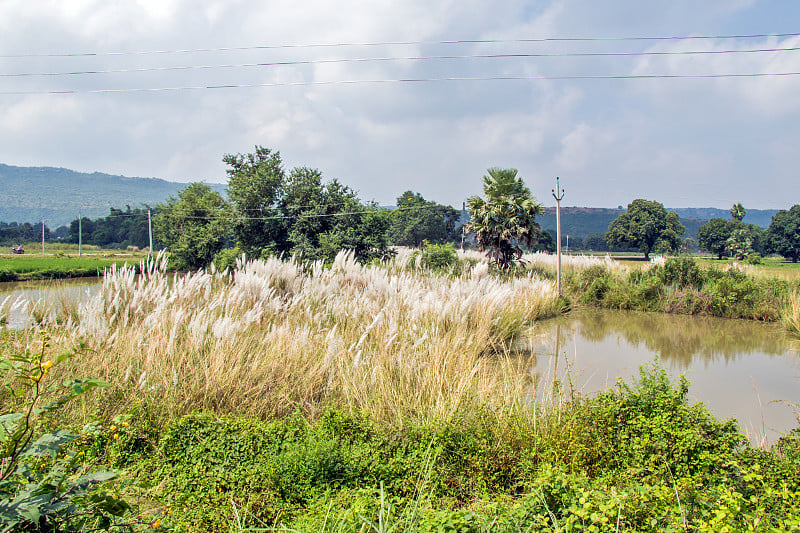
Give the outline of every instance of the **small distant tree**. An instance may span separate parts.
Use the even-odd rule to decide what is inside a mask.
[[[637,199],[628,205],[628,210],[620,215],[609,224],[609,229],[606,235],[606,241],[613,247],[636,247],[644,254],[645,260],[649,260],[650,253],[660,240],[659,249],[676,251],[680,248],[681,242],[680,238],[686,232],[684,226],[680,223],[679,216],[674,212],[668,212],[660,202]]]
[[[766,242],[766,247],[770,253],[776,253],[796,263],[800,255],[800,205],[795,204],[790,210],[781,210],[774,215],[765,236]]]
[[[158,213],[154,220],[154,228],[159,239],[170,252],[170,257],[178,269],[194,269],[203,267],[209,264],[217,253],[224,247],[228,234],[228,220],[229,212],[228,205],[219,193],[202,183],[192,183],[179,192],[178,198],[172,197],[164,204],[157,206]]]
[[[746,210],[741,203],[735,203],[730,210],[731,219],[738,222],[742,222],[742,221],[746,214]]]
[[[483,178],[485,199],[477,196],[469,197],[467,204],[471,219],[466,228],[468,232],[474,233],[479,249],[488,251],[488,256],[502,268],[508,267],[522,255],[521,243],[529,247],[536,241],[540,231],[540,226],[535,220],[536,215],[544,215],[544,208],[535,199],[520,177],[517,177],[517,169],[490,168]]]

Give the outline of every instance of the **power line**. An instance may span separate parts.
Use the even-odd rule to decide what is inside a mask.
[[[249,216],[241,216],[219,215],[215,216],[197,215],[188,215],[177,210],[172,211],[176,217],[185,219],[208,220],[227,220],[231,221],[238,220],[275,220],[323,218],[385,212],[408,211],[430,209],[438,209],[449,206],[435,205],[425,205],[423,206],[408,206],[404,207],[396,206],[382,206],[365,210],[328,213],[320,213],[289,215],[274,215],[257,217]],[[147,212],[142,213],[122,213],[110,214],[100,218],[147,217]],[[328,204],[320,207],[327,207],[340,204]],[[297,208],[306,207],[318,207],[316,206],[296,206]]]
[[[66,57],[82,57],[172,54],[237,51],[289,49],[392,46],[430,45],[493,44],[512,44],[558,42],[603,42],[715,40],[798,37],[800,33],[775,33],[771,34],[758,34],[699,36],[645,36],[611,37],[556,37],[517,39],[480,39],[397,41],[371,42],[351,42],[300,44],[260,45],[231,47],[126,51],[96,52],[29,53],[25,54],[1,54],[0,58]]]
[[[0,73],[0,78],[29,77],[48,77],[149,72],[221,69],[328,64],[378,62],[478,59],[511,59],[544,58],[595,57],[677,56],[686,55],[722,55],[798,51],[800,47],[711,50],[626,52],[582,52],[550,53],[510,53],[454,55],[410,56],[354,58],[320,59],[208,65],[193,65],[131,68],[52,72]]]
[[[129,88],[91,89],[37,90],[23,91],[1,91],[0,95],[54,95],[153,92],[222,89],[280,87],[371,84],[419,83],[450,81],[553,81],[576,80],[602,80],[687,79],[755,78],[768,77],[791,77],[800,75],[800,72],[775,72],[771,73],[736,73],[714,74],[646,74],[624,75],[569,75],[547,76],[494,76],[472,77],[445,77],[345,80],[278,82],[247,84],[231,84]]]

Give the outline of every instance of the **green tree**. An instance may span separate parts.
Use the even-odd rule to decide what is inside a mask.
[[[178,269],[194,269],[206,266],[225,245],[228,235],[228,219],[230,215],[229,206],[219,193],[202,183],[192,183],[179,192],[178,198],[172,197],[164,204],[157,206],[158,212],[154,220],[154,229],[160,240],[170,252],[170,258]]]
[[[375,206],[362,203],[354,191],[335,180],[324,183],[320,170],[304,167],[294,168],[286,175],[279,153],[256,145],[256,152],[249,154],[226,155],[223,160],[228,164],[228,195],[233,206],[234,216],[233,232],[239,248],[249,257],[261,257],[265,254],[296,254],[308,259],[331,259],[342,249],[352,249],[359,260],[364,261],[387,254],[386,232],[388,225],[388,215],[379,211]]]
[[[636,199],[629,205],[627,210],[609,224],[609,229],[606,235],[606,240],[611,246],[620,247],[637,247],[645,255],[645,260],[649,260],[649,255],[657,243],[661,242],[660,248],[674,251],[679,249],[681,244],[681,237],[685,231],[676,212],[668,212],[660,202]]]
[[[781,210],[774,215],[765,236],[766,244],[766,249],[771,253],[776,253],[796,263],[800,254],[800,205],[795,204],[788,210]]]
[[[330,230],[319,236],[320,252],[325,259],[330,260],[341,250],[352,250],[359,261],[366,262],[375,259],[383,259],[389,255],[387,232],[390,222],[389,213],[380,209],[374,204],[365,205],[355,197],[345,202],[338,214],[332,219],[336,220]]]
[[[223,160],[227,165],[228,184],[227,193],[233,209],[233,216],[232,230],[238,246],[250,257],[259,257],[264,253],[276,253],[286,249],[287,230],[279,206],[285,183],[285,173],[279,152],[256,145],[254,153],[224,155]]]
[[[536,241],[540,231],[539,225],[535,220],[536,215],[544,215],[543,206],[536,201],[517,173],[517,169],[490,168],[483,178],[485,199],[475,196],[468,198],[467,205],[471,218],[467,226],[467,231],[475,234],[477,244],[481,250],[489,250],[488,256],[502,267],[507,267],[522,255],[520,244],[525,244],[528,248]]]
[[[397,210],[390,212],[391,223],[389,229],[389,242],[394,245],[420,247],[425,240],[431,243],[441,243],[454,238],[459,212],[452,207],[425,200],[420,194],[409,191],[405,191],[397,200]]]
[[[754,252],[753,243],[753,236],[746,225],[740,223],[740,226],[735,228],[726,242],[726,248],[732,257],[738,260],[744,259],[750,254]]]
[[[741,203],[735,203],[730,210],[731,219],[738,222],[742,222],[743,219],[746,214],[746,210]]]
[[[323,183],[321,173],[315,169],[301,167],[292,169],[283,188],[280,203],[280,211],[285,221],[287,233],[286,251],[295,254],[302,254],[303,258],[331,260],[342,249],[353,250],[358,260],[365,261],[384,256],[388,251],[386,235],[390,215],[378,210],[376,206],[363,203],[352,189],[335,180]]]
[[[734,224],[730,221],[720,218],[713,218],[698,228],[697,237],[699,246],[703,249],[717,255],[720,260],[724,257],[722,256],[727,253],[728,241],[734,228]]]

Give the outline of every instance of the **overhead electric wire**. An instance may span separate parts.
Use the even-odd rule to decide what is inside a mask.
[[[211,216],[189,215],[183,214],[179,211],[173,211],[175,218],[206,220],[269,220],[292,219],[324,218],[342,216],[365,214],[381,212],[389,212],[419,210],[428,209],[437,209],[443,207],[440,205],[427,205],[423,206],[408,206],[404,207],[396,206],[376,206],[375,208],[357,211],[340,212],[332,213],[320,213],[289,215],[273,215],[260,217],[227,215],[221,216]],[[147,217],[146,213],[119,213],[115,214],[110,214],[99,218],[136,217]],[[327,207],[338,204],[326,204],[321,207]],[[318,207],[316,206],[296,206],[297,208],[304,207]]]
[[[0,73],[0,78],[29,77],[48,77],[148,72],[198,70],[262,67],[374,62],[417,61],[475,59],[513,59],[536,58],[599,57],[675,56],[688,55],[719,55],[799,51],[800,47],[777,48],[710,50],[629,52],[575,52],[553,53],[508,53],[451,55],[411,56],[324,59],[294,60],[234,64],[169,66],[54,72]]]
[[[409,83],[420,83],[450,81],[535,81],[592,80],[651,79],[701,79],[734,78],[785,77],[799,76],[800,72],[781,72],[706,74],[652,74],[606,75],[506,76],[445,77],[380,79],[277,82],[241,84],[198,85],[128,88],[82,89],[41,90],[15,91],[0,91],[0,95],[51,95],[152,92],[246,88],[338,85]]]
[[[800,33],[773,33],[768,34],[719,35],[711,36],[653,36],[605,37],[554,37],[510,39],[469,39],[447,40],[390,41],[376,42],[351,42],[300,44],[258,45],[235,47],[229,47],[127,51],[103,52],[79,52],[0,54],[0,58],[64,57],[122,56],[127,55],[171,54],[259,50],[316,48],[392,46],[431,45],[486,44],[510,44],[560,42],[603,42],[713,40],[798,37]]]

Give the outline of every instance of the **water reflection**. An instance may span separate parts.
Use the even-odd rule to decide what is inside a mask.
[[[798,424],[793,405],[800,405],[800,361],[797,342],[787,337],[778,325],[750,321],[605,310],[582,310],[537,325],[529,342],[534,356],[540,396],[549,394],[549,387],[555,379],[564,387],[588,393],[613,386],[617,378],[630,379],[638,374],[638,368],[656,358],[675,377],[683,373],[691,382],[690,396],[693,401],[701,401],[720,418],[736,418],[755,444],[770,443]]]
[[[564,320],[578,327],[578,333],[588,341],[599,342],[611,335],[618,336],[634,347],[642,345],[651,352],[659,355],[663,361],[668,361],[683,369],[688,369],[697,358],[707,361],[721,359],[727,362],[736,360],[749,354],[758,353],[773,355],[783,355],[792,349],[791,342],[780,327],[774,324],[765,324],[744,320],[721,319],[713,317],[676,315],[635,312],[614,312],[598,310],[588,310],[580,312]]]

